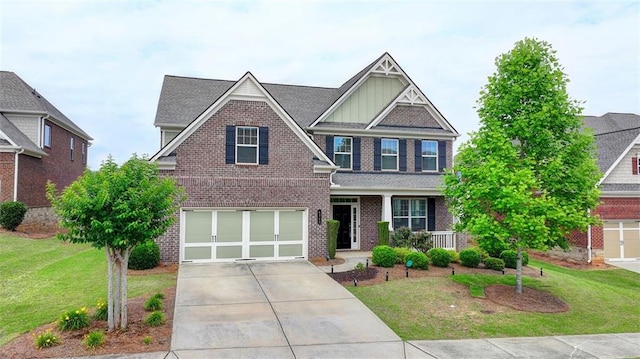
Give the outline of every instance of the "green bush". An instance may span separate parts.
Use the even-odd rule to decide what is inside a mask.
[[[61,343],[60,337],[56,334],[52,333],[50,329],[49,329],[35,337],[35,344],[36,348],[40,349],[55,346]]]
[[[146,325],[153,327],[159,326],[165,323],[165,317],[163,312],[161,311],[155,311],[151,313],[144,320]]]
[[[463,266],[471,268],[477,268],[481,261],[481,254],[479,249],[474,247],[470,247],[472,248],[467,248],[463,250],[459,253],[460,262]]]
[[[432,264],[438,267],[447,267],[451,261],[451,257],[450,253],[446,250],[441,248],[432,248],[428,253]]]
[[[391,236],[391,245],[394,247],[399,247],[412,248],[411,237],[413,233],[410,228],[406,227],[401,227],[394,230]]]
[[[102,300],[98,300],[97,304],[96,305],[96,309],[94,313],[93,318],[100,321],[104,321],[108,320],[108,308],[106,303]]]
[[[479,241],[479,247],[486,252],[489,257],[499,258],[502,252],[509,249],[509,245],[508,244],[496,239],[492,240],[485,240]]]
[[[447,250],[451,257],[451,262],[459,263],[460,259],[459,254],[456,250]]]
[[[326,236],[327,244],[327,249],[330,259],[334,259],[336,254],[337,245],[338,229],[339,231],[340,221],[331,219],[327,221],[327,238]]]
[[[431,234],[425,231],[420,231],[410,236],[412,247],[421,252],[426,254],[429,250],[433,248],[433,242],[431,238]]]
[[[153,295],[153,297],[163,300],[165,297],[166,296],[162,293],[155,293],[157,294]]]
[[[372,255],[372,260],[373,264],[383,267],[393,267],[396,262],[396,254],[392,247],[381,245],[373,248]]]
[[[24,203],[16,201],[11,202],[6,202],[0,203],[0,225],[8,230],[13,231],[21,224],[23,220],[28,208]]]
[[[148,335],[143,338],[142,343],[145,345],[150,345],[152,342],[152,337]]]
[[[393,249],[396,254],[396,263],[399,264],[404,264],[405,262],[405,257],[409,254],[413,252],[413,250],[408,248],[402,247],[393,247]]]
[[[389,222],[385,221],[379,221],[377,222],[378,230],[378,245],[389,245]]]
[[[149,311],[150,312],[160,310],[162,309],[162,300],[155,296],[153,296],[146,300],[145,304],[144,302],[144,307],[145,311]]]
[[[152,240],[147,240],[134,248],[130,255],[128,265],[128,269],[141,270],[155,268],[158,264],[160,260],[160,250],[157,244]]]
[[[511,268],[515,269],[517,266],[517,251],[515,250],[506,250],[501,253],[500,258],[504,261],[506,269],[507,268]],[[523,251],[522,254],[522,266],[526,266],[528,264],[529,260],[528,253]]]
[[[105,341],[105,336],[103,332],[99,330],[95,330],[88,333],[84,338],[84,343],[88,350],[89,349],[94,349],[99,347],[103,345]]]
[[[505,264],[503,260],[499,258],[489,257],[484,260],[484,264],[486,268],[491,269],[498,271],[502,271],[505,267]]]
[[[84,307],[78,310],[72,310],[67,312],[62,315],[58,321],[58,325],[59,329],[64,331],[81,329],[89,326],[91,322],[87,309]]]
[[[406,263],[411,260],[413,262],[412,267],[413,268],[421,269],[424,270],[428,270],[429,262],[428,258],[426,254],[422,252],[412,252],[406,256],[405,259],[405,263]]]

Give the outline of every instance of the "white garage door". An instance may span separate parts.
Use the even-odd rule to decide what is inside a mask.
[[[306,252],[307,234],[306,211],[291,209],[265,210],[182,210],[181,227],[182,231],[181,240],[182,247],[180,260],[198,262],[248,260],[252,259],[261,260],[304,258]]]
[[[606,259],[640,259],[640,223],[636,221],[622,221],[618,222],[610,221],[605,221],[603,226],[604,248],[604,255]]]

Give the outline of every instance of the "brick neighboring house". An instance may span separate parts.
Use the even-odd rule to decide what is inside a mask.
[[[0,71],[0,201],[22,201],[30,208],[24,223],[47,221],[49,225],[56,223],[50,210],[50,204],[45,195],[45,185],[48,180],[53,181],[60,188],[66,187],[82,174],[86,167],[89,147],[92,138],[34,89],[13,72]]]
[[[164,262],[199,261],[230,261],[242,259],[294,259],[326,255],[326,220],[334,218],[341,222],[338,249],[370,250],[377,244],[377,221],[388,220],[391,229],[402,226],[431,231],[440,247],[455,247],[455,235],[450,229],[453,220],[439,189],[442,183],[442,170],[452,162],[452,143],[459,134],[406,74],[389,54],[385,53],[339,87],[331,88],[262,83],[248,72],[236,82],[165,75],[154,124],[160,129],[160,150],[151,159],[159,164],[162,174],[173,177],[186,189],[188,199],[176,215],[179,219],[159,241]]]
[[[631,260],[640,259],[640,181],[638,157],[640,157],[640,116],[636,114],[620,113],[607,113],[601,116],[584,116],[584,124],[593,130],[598,150],[598,164],[603,176],[599,184],[601,192],[601,204],[596,208],[594,213],[600,216],[603,226],[593,226],[585,233],[576,234],[572,236],[571,241],[575,248],[572,254],[574,258],[590,262],[594,256],[608,260]]]

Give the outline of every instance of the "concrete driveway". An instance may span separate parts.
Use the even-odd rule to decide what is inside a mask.
[[[306,261],[289,262],[270,262],[193,264],[181,265],[179,270],[171,349],[178,358],[286,358],[405,358],[405,350],[403,341],[373,313],[349,292],[315,266]]]

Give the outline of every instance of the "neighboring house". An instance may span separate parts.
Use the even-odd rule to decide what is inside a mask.
[[[154,124],[160,129],[160,150],[151,159],[159,164],[162,174],[174,177],[186,190],[188,198],[179,211],[177,223],[159,240],[164,262],[307,258],[326,255],[326,221],[333,218],[341,222],[338,249],[371,250],[377,243],[377,221],[387,220],[391,229],[403,226],[432,232],[440,247],[455,247],[455,234],[450,231],[452,219],[440,190],[443,168],[451,165],[453,142],[459,134],[412,81],[389,54],[385,53],[338,88],[331,88],[261,83],[249,72],[236,81],[165,76]]]
[[[590,262],[593,256],[610,260],[626,260],[640,259],[640,175],[638,158],[640,157],[640,116],[636,114],[618,113],[607,113],[601,116],[584,116],[585,125],[593,130],[595,136],[598,152],[598,164],[603,176],[599,184],[601,192],[601,203],[593,212],[601,217],[604,225],[591,227],[587,233],[577,234],[571,237],[572,244],[578,248],[579,259],[586,260]]]
[[[48,209],[50,204],[45,195],[45,186],[48,181],[52,181],[61,189],[67,186],[83,173],[86,167],[89,147],[92,138],[34,89],[13,72],[0,71],[0,201],[23,201],[32,211],[38,208]]]

